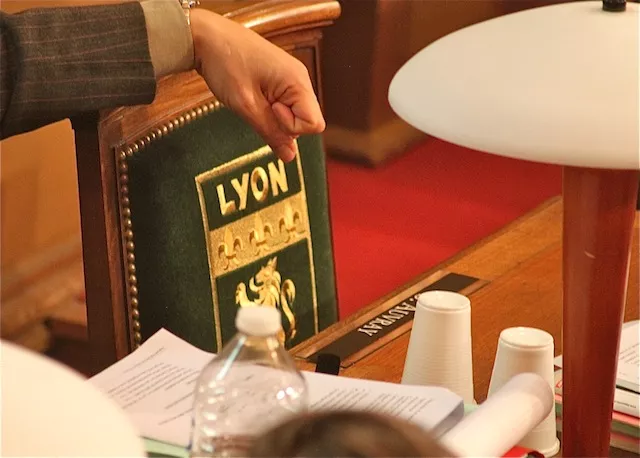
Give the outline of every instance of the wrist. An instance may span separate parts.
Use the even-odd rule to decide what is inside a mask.
[[[209,56],[216,51],[216,47],[223,44],[222,37],[216,35],[216,22],[222,17],[215,13],[202,9],[192,9],[190,16],[190,23],[194,54],[194,68],[199,71],[201,67],[203,57],[206,52]]]
[[[198,70],[200,67],[200,50],[202,46],[203,29],[205,28],[205,21],[203,17],[205,15],[205,11],[201,10],[192,10],[190,14],[189,20],[193,46],[194,56],[194,68]]]

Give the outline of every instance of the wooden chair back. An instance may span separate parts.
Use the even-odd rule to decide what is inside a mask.
[[[338,320],[326,184],[325,158],[320,135],[299,138],[300,157],[285,166],[248,125],[219,103],[195,71],[165,78],[158,83],[157,97],[151,105],[126,107],[73,120],[76,142],[89,341],[97,371],[125,356],[162,326],[201,347],[215,352],[231,335],[236,307],[254,303],[282,309],[285,342],[291,347]],[[222,13],[257,32],[300,59],[307,67],[321,101],[319,50],[323,28],[339,17],[340,7],[336,0],[262,1],[213,2]]]

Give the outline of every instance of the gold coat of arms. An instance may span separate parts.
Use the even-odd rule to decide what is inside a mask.
[[[318,333],[318,316],[315,277],[307,201],[301,163],[299,158],[287,164],[276,158],[268,146],[257,150],[195,177],[206,241],[211,283],[217,349],[235,334],[234,320],[238,307],[253,306],[274,307],[281,311],[283,321],[283,330],[279,338],[288,348]]]

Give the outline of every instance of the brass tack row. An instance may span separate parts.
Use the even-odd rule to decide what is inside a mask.
[[[139,304],[136,271],[134,235],[129,196],[129,168],[128,159],[142,151],[151,143],[162,138],[180,127],[219,109],[222,105],[217,101],[207,103],[182,114],[176,118],[166,122],[158,128],[154,128],[140,139],[118,150],[116,157],[118,161],[118,173],[117,177],[119,190],[121,225],[122,235],[126,253],[126,270],[128,274],[125,278],[128,300],[131,307],[131,320],[134,333],[134,348],[139,347],[142,341]]]

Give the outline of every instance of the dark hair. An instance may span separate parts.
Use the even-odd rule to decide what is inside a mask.
[[[332,457],[449,457],[453,456],[428,433],[412,423],[390,416],[365,412],[338,411],[334,412],[303,414],[296,416],[262,435],[255,441],[249,454],[252,457],[281,457],[286,458],[303,457],[307,458]]]

